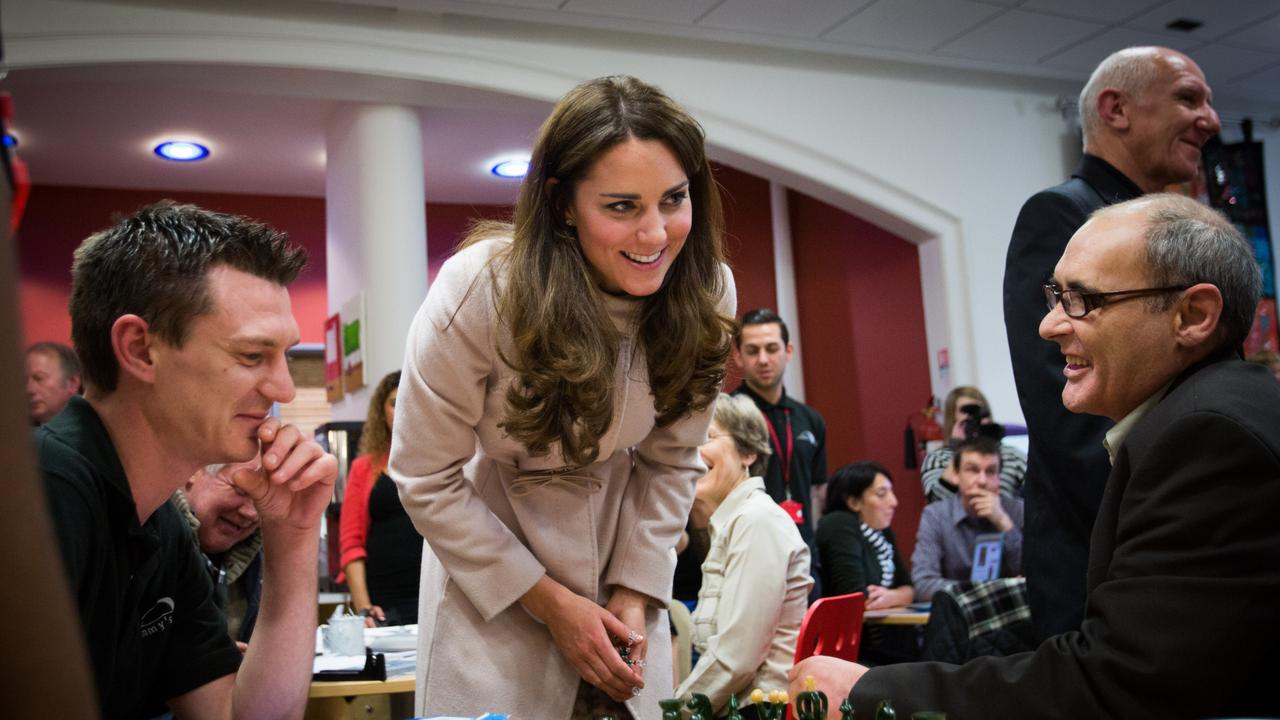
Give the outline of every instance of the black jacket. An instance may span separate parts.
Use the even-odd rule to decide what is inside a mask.
[[[1274,680],[1280,668],[1280,613],[1275,609],[1280,583],[1280,386],[1265,368],[1232,359],[1216,359],[1188,369],[1134,427],[1119,448],[1094,529],[1088,567],[1088,600],[1081,630],[1053,637],[1031,652],[1000,658],[982,658],[960,666],[926,662],[871,669],[857,684],[851,697],[859,717],[870,717],[878,700],[890,697],[901,715],[923,709],[942,709],[953,719],[1000,717],[1075,718],[1148,718],[1271,717],[1280,715],[1280,687]]]
[[[1040,638],[1079,628],[1084,609],[1086,561],[1090,534],[1110,467],[1101,442],[1112,421],[1100,417],[1074,414],[1065,409],[1060,398],[1065,383],[1062,355],[1057,345],[1038,336],[1038,325],[1047,312],[1042,286],[1049,279],[1070,238],[1094,210],[1140,196],[1142,191],[1119,171],[1100,159],[1086,154],[1068,181],[1032,196],[1022,207],[1009,245],[1003,285],[1004,318],[1016,385],[1029,436],[1029,452],[1025,483],[1024,565],[1033,621]]]

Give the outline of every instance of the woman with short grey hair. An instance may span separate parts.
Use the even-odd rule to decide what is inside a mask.
[[[693,619],[693,645],[701,654],[700,660],[677,690],[678,698],[701,692],[709,697],[717,715],[722,714],[730,696],[736,696],[745,718],[757,717],[748,697],[754,688],[785,688],[811,583],[809,550],[791,518],[766,494],[761,476],[770,450],[765,420],[749,397],[720,395],[716,402],[707,442],[698,449],[709,470],[697,483],[692,526],[710,528],[710,546],[702,566],[703,580]]]

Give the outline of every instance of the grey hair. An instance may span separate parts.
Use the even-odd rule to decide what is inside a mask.
[[[1173,192],[1149,195],[1113,206],[1094,215],[1137,209],[1142,211],[1146,221],[1144,259],[1153,287],[1188,287],[1201,282],[1216,286],[1223,297],[1223,307],[1217,328],[1218,342],[1214,349],[1240,347],[1250,331],[1261,292],[1261,270],[1250,245],[1239,231],[1219,212],[1193,199]],[[1154,311],[1166,311],[1179,299],[1175,294],[1149,298],[1148,307]]]
[[[1097,108],[1097,101],[1100,94],[1108,88],[1115,89],[1130,97],[1139,97],[1159,76],[1159,67],[1157,63],[1163,48],[1151,46],[1126,48],[1112,53],[1096,67],[1080,94],[1078,104],[1085,150],[1089,148],[1091,139],[1102,129],[1103,123]]]
[[[714,422],[733,439],[737,452],[743,456],[754,453],[756,458],[749,468],[749,473],[753,476],[763,475],[771,451],[766,421],[762,412],[749,397],[743,395],[733,396],[720,393],[714,407]]]

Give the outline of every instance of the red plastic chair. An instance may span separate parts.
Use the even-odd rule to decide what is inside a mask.
[[[795,663],[815,655],[829,656],[856,663],[858,657],[865,604],[865,596],[862,592],[823,598],[809,607],[800,629],[795,652]],[[787,720],[791,720],[793,704],[789,703],[787,709]]]

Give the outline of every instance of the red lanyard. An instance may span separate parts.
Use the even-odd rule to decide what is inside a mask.
[[[766,417],[766,423],[775,449],[777,453],[784,483],[784,492],[787,498],[791,498],[789,483],[789,478],[791,466],[790,460],[792,455],[793,445],[792,429],[789,414],[789,409],[784,409],[784,416],[786,423],[786,432],[787,444],[785,456],[783,455],[780,440],[770,420]]]

